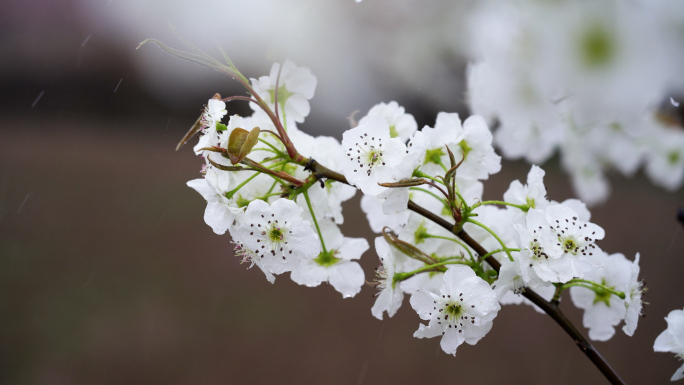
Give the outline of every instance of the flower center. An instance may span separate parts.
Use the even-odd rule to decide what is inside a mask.
[[[364,134],[359,136],[360,139],[355,143],[356,150],[354,152],[354,148],[349,148],[346,155],[354,162],[358,163],[358,169],[354,169],[354,172],[361,170],[366,172],[369,177],[374,167],[379,166],[384,166],[382,144],[382,138],[368,137],[367,133]]]
[[[574,239],[566,239],[563,244],[563,249],[564,247],[565,252],[569,252],[575,254],[577,253],[578,247]]]
[[[464,307],[463,302],[463,293],[459,293],[456,299],[451,298],[451,295],[442,295],[442,299],[441,308],[439,304],[432,309],[439,311],[436,317],[438,324],[446,323],[448,328],[452,328],[457,329],[459,333],[463,333],[463,326],[464,322],[468,322],[475,324],[475,315],[469,315],[468,308]],[[470,305],[471,308],[475,309],[475,305]]]
[[[275,243],[279,243],[283,241],[284,237],[283,231],[277,226],[275,225],[274,224],[268,232],[268,238],[271,242]]]
[[[455,319],[456,319],[460,316],[462,309],[460,304],[454,303],[447,303],[447,307],[446,305],[444,312],[446,317],[447,315]]]
[[[388,271],[385,265],[383,264],[382,264],[375,269],[376,276],[375,283],[376,281],[376,286],[379,290],[383,290],[387,288],[388,286]]]

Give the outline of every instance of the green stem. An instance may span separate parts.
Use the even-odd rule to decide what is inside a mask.
[[[286,184],[280,180],[284,180],[296,186],[302,186],[303,182],[293,176],[281,171],[275,171],[260,164],[248,158],[245,158],[240,162],[258,171],[260,171],[270,176],[284,184]]]
[[[526,205],[519,205],[503,201],[491,200],[487,201],[485,201],[479,202],[471,207],[474,209],[482,205],[502,205],[515,207],[521,210],[526,212],[528,211],[530,207]]]
[[[618,291],[598,283],[582,279],[573,279],[562,285],[562,291],[570,287],[575,286],[584,287],[589,289],[595,291],[595,287],[609,292],[624,300],[625,296],[624,292]]]
[[[282,161],[272,165],[268,166],[269,169],[272,169],[277,167],[286,165],[287,164],[291,162],[288,160],[284,160]],[[283,171],[283,169],[282,169],[278,171]]]
[[[409,190],[418,191],[423,192],[432,196],[437,199],[450,211],[450,207],[448,205],[444,200],[434,193],[426,189],[425,189],[418,187],[410,187]]]
[[[431,176],[419,170],[414,170],[412,175],[418,177],[420,177],[428,179],[441,184],[444,185],[444,182],[441,180]]]
[[[322,234],[317,221],[312,205],[311,205],[307,190],[304,190],[303,193],[304,196],[308,207],[320,239],[322,249],[324,253],[327,253],[327,251]]]
[[[465,200],[459,192],[458,189],[455,189],[454,192],[457,196],[462,204],[465,206],[465,210],[462,210],[467,212],[472,210],[470,208],[468,205]]]
[[[504,248],[495,250],[489,252],[483,256],[480,257],[481,260],[488,258],[490,256],[503,251],[514,252],[520,252],[521,250],[522,249],[512,248]]]
[[[450,261],[445,261],[425,266],[410,272],[395,273],[393,279],[393,284],[410,278],[420,273],[426,272],[437,271],[441,271],[436,268],[448,265],[454,264],[458,264],[469,265],[469,263],[464,261],[458,261],[448,260]]]
[[[433,235],[428,233],[424,233],[422,237],[429,238],[442,239],[454,242],[458,244],[462,247],[467,251],[469,255],[471,260],[474,261],[474,258],[471,251],[470,250],[465,244],[460,241],[456,239],[443,236]]]
[[[509,249],[500,238],[498,235],[485,225],[479,222],[469,218],[467,221],[481,227],[491,234],[500,244],[506,253],[510,261],[514,261],[514,260],[509,251],[508,252]]]
[[[556,307],[559,303],[561,294],[563,290],[562,286],[564,285],[560,284],[554,284],[555,288],[556,287],[553,298],[552,297],[551,303],[556,305]]]
[[[277,193],[269,193],[259,198],[260,199],[264,199],[268,198],[272,196],[279,196],[283,194],[279,192],[275,192]]]
[[[284,157],[287,155],[283,153],[283,152],[279,150],[273,145],[267,141],[261,138],[258,139],[258,140],[263,143],[270,147],[274,152],[278,154],[282,157]]]
[[[238,191],[253,179],[260,174],[262,174],[258,171],[241,183],[234,189],[226,193],[225,194],[226,198],[231,199],[237,191]]]
[[[251,152],[260,151],[264,151],[274,153],[278,155],[279,155],[276,159],[283,157],[283,154],[279,152],[273,150],[269,148],[255,148],[250,151]]]

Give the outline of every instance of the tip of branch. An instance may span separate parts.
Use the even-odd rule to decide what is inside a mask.
[[[149,38],[145,40],[140,43],[139,44],[136,48],[137,51],[140,47],[141,47],[147,43],[152,41],[152,42],[156,39],[153,39]]]

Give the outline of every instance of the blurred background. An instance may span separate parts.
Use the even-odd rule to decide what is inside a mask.
[[[381,322],[370,315],[375,289],[367,286],[353,299],[344,299],[327,285],[312,289],[295,285],[285,274],[271,286],[257,269],[248,270],[233,256],[229,236],[216,236],[203,221],[205,201],[184,183],[199,176],[201,161],[186,147],[175,153],[174,146],[196,119],[205,101],[217,92],[224,96],[243,93],[236,83],[218,73],[175,58],[150,45],[135,50],[140,41],[152,37],[181,48],[172,26],[186,39],[217,56],[219,44],[248,78],[267,74],[273,61],[290,60],[310,68],[319,80],[310,115],[300,128],[312,134],[340,136],[348,126],[347,116],[357,109],[362,116],[376,102],[396,100],[415,116],[419,126],[433,125],[437,111],[467,113],[464,73],[467,62],[458,52],[461,20],[471,2],[434,1],[428,5],[406,0],[387,2],[264,0],[256,1],[6,0],[0,13],[0,355],[0,384],[189,384],[308,383],[344,384],[456,382],[496,384],[603,383],[603,377],[552,320],[525,306],[504,306],[488,335],[475,346],[462,345],[456,358],[443,354],[437,339],[419,340],[411,337],[420,320],[406,300],[396,316]],[[630,259],[641,252],[641,274],[647,284],[645,315],[631,339],[618,330],[613,340],[595,345],[628,383],[665,383],[680,364],[671,354],[653,354],[653,340],[665,329],[667,312],[684,307],[684,229],[675,221],[676,208],[684,204],[682,189],[670,193],[651,185],[640,171],[633,179],[610,174],[613,192],[608,202],[592,209],[592,220],[606,229],[607,236],[599,245],[609,253],[622,252]],[[513,179],[525,180],[528,163],[504,161],[502,171],[485,184],[485,199],[499,199]],[[549,198],[560,201],[574,196],[556,156],[544,165]],[[355,197],[345,205],[345,236],[373,238]],[[360,261],[370,281],[378,257],[370,250]],[[561,307],[582,331],[580,314],[566,297]],[[229,113],[250,114],[246,104],[229,104]]]

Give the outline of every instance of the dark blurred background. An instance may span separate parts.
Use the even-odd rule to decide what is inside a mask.
[[[419,126],[432,125],[438,110],[465,113],[463,75],[465,60],[455,54],[448,35],[467,3],[434,2],[428,6],[400,0],[390,5],[371,1],[153,1],[100,0],[12,1],[0,5],[0,294],[0,384],[159,384],[326,383],[334,384],[419,383],[547,384],[604,383],[600,374],[553,321],[525,306],[504,306],[490,333],[475,346],[460,346],[456,359],[441,352],[438,339],[420,340],[411,337],[420,320],[406,300],[396,317],[380,322],[370,315],[375,289],[366,286],[355,299],[344,299],[327,285],[314,289],[296,285],[284,274],[272,286],[257,269],[247,270],[232,253],[229,236],[216,236],[203,221],[204,200],[184,183],[197,177],[201,162],[188,147],[176,153],[174,148],[210,96],[242,93],[235,83],[217,73],[166,55],[154,46],[135,47],[150,36],[181,48],[170,25],[187,39],[217,56],[220,44],[248,77],[266,75],[273,61],[288,58],[312,69],[319,81],[310,116],[301,128],[311,133],[340,136],[349,125],[345,117],[358,108],[363,115],[375,102],[396,100],[416,116]],[[599,245],[608,252],[623,252],[630,260],[640,251],[642,274],[648,285],[646,313],[632,339],[618,330],[613,340],[595,345],[628,383],[666,383],[679,364],[670,354],[653,354],[653,341],[666,326],[663,316],[684,306],[684,230],[675,220],[676,208],[684,203],[682,190],[670,194],[653,186],[640,173],[632,180],[612,175],[613,192],[608,204],[594,208],[592,220],[605,228],[608,236]],[[486,183],[485,198],[499,199],[512,179],[525,179],[529,166],[522,162],[504,162],[503,171]],[[573,196],[569,182],[555,159],[545,164],[549,197],[560,201]],[[345,205],[345,235],[372,238],[356,198]],[[378,258],[370,250],[361,261],[369,281]],[[581,329],[581,315],[566,297],[561,306]],[[231,104],[228,113],[250,113],[245,105]]]

